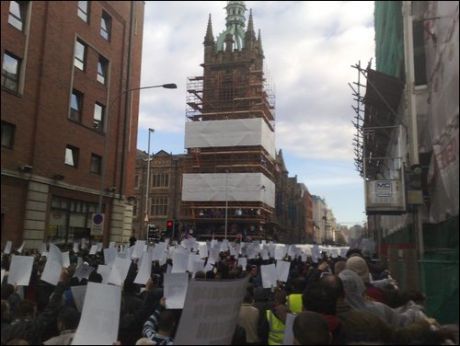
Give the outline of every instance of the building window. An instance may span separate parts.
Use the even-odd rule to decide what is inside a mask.
[[[88,22],[89,7],[89,2],[87,1],[78,1],[78,15],[83,21]]]
[[[91,157],[91,161],[90,172],[93,173],[101,175],[102,165],[102,157],[98,155],[94,154],[92,154]]]
[[[19,79],[19,75],[21,60],[9,53],[5,52],[3,56],[2,73],[2,86],[9,90],[16,92],[18,91]]]
[[[73,146],[68,145],[66,148],[65,153],[65,164],[73,167],[77,167],[78,163],[79,151],[79,149]]]
[[[21,31],[23,31],[25,22],[27,8],[28,2],[26,1],[10,1],[9,15],[8,19],[8,23],[15,27],[16,28]]]
[[[101,23],[100,34],[104,39],[108,41],[110,40],[111,28],[111,18],[104,10],[102,13],[101,19]]]
[[[154,216],[167,216],[168,212],[168,197],[166,196],[160,196],[152,198],[151,213]]]
[[[81,122],[81,118],[83,99],[83,94],[76,90],[72,90],[71,100],[70,115],[70,119],[77,122]]]
[[[99,58],[97,66],[97,81],[105,85],[106,82],[107,70],[108,63],[106,59],[101,56],[99,56]]]
[[[74,65],[78,68],[83,71],[85,67],[85,62],[86,46],[84,43],[79,40],[77,40],[75,45],[74,60]]]
[[[138,189],[139,189],[140,179],[139,175],[136,175],[135,178],[135,188]]]
[[[2,121],[1,124],[1,143],[2,147],[11,149],[13,148],[15,132],[16,126],[12,124]]]
[[[93,128],[99,130],[99,131],[103,131],[105,111],[105,107],[97,103],[96,102],[94,110],[93,123]]]
[[[84,201],[68,199],[53,195],[51,201],[51,205],[47,230],[46,233],[46,238],[58,243],[71,243],[82,238],[90,239],[90,230],[92,222],[92,216],[97,210],[99,204]],[[102,204],[102,213],[104,210],[104,204]]]
[[[169,185],[169,174],[165,173],[154,173],[152,179],[152,187],[168,187]]]

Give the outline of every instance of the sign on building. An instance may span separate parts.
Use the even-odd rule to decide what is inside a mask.
[[[384,179],[380,180],[366,181],[366,210],[367,214],[400,214],[405,212],[406,208],[405,193],[403,184],[401,180],[393,179]]]
[[[94,236],[101,236],[103,235],[104,223],[104,214],[102,213],[93,213],[92,216],[91,235]]]

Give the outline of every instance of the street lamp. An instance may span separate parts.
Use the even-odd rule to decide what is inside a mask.
[[[98,205],[98,213],[102,213],[102,203],[104,190],[106,170],[108,158],[107,159],[108,142],[107,138],[110,134],[110,123],[108,114],[109,114],[112,106],[124,95],[133,91],[156,88],[176,89],[177,85],[173,83],[169,83],[167,84],[157,85],[140,87],[128,89],[123,91],[118,95],[112,99],[108,106],[105,110],[106,118],[105,116],[106,128],[106,134],[104,138],[104,152],[103,159],[101,176],[100,185],[100,189]]]
[[[154,129],[150,128],[148,130],[148,148],[147,169],[146,183],[145,198],[145,218],[144,220],[146,224],[146,240],[148,237],[148,232],[149,212],[149,201],[150,179],[150,160],[151,162],[150,153],[150,136],[154,131]]]
[[[227,235],[228,219],[228,197],[227,193],[228,185],[228,170],[226,170],[225,183],[225,221],[225,239],[227,239]]]

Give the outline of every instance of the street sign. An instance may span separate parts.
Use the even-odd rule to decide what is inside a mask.
[[[104,227],[104,214],[102,213],[93,213],[92,216],[91,235],[94,236],[102,236]]]

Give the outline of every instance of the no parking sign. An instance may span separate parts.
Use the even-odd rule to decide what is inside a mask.
[[[92,220],[91,235],[94,236],[102,236],[104,227],[104,214],[102,213],[95,213],[93,214],[92,215]]]

